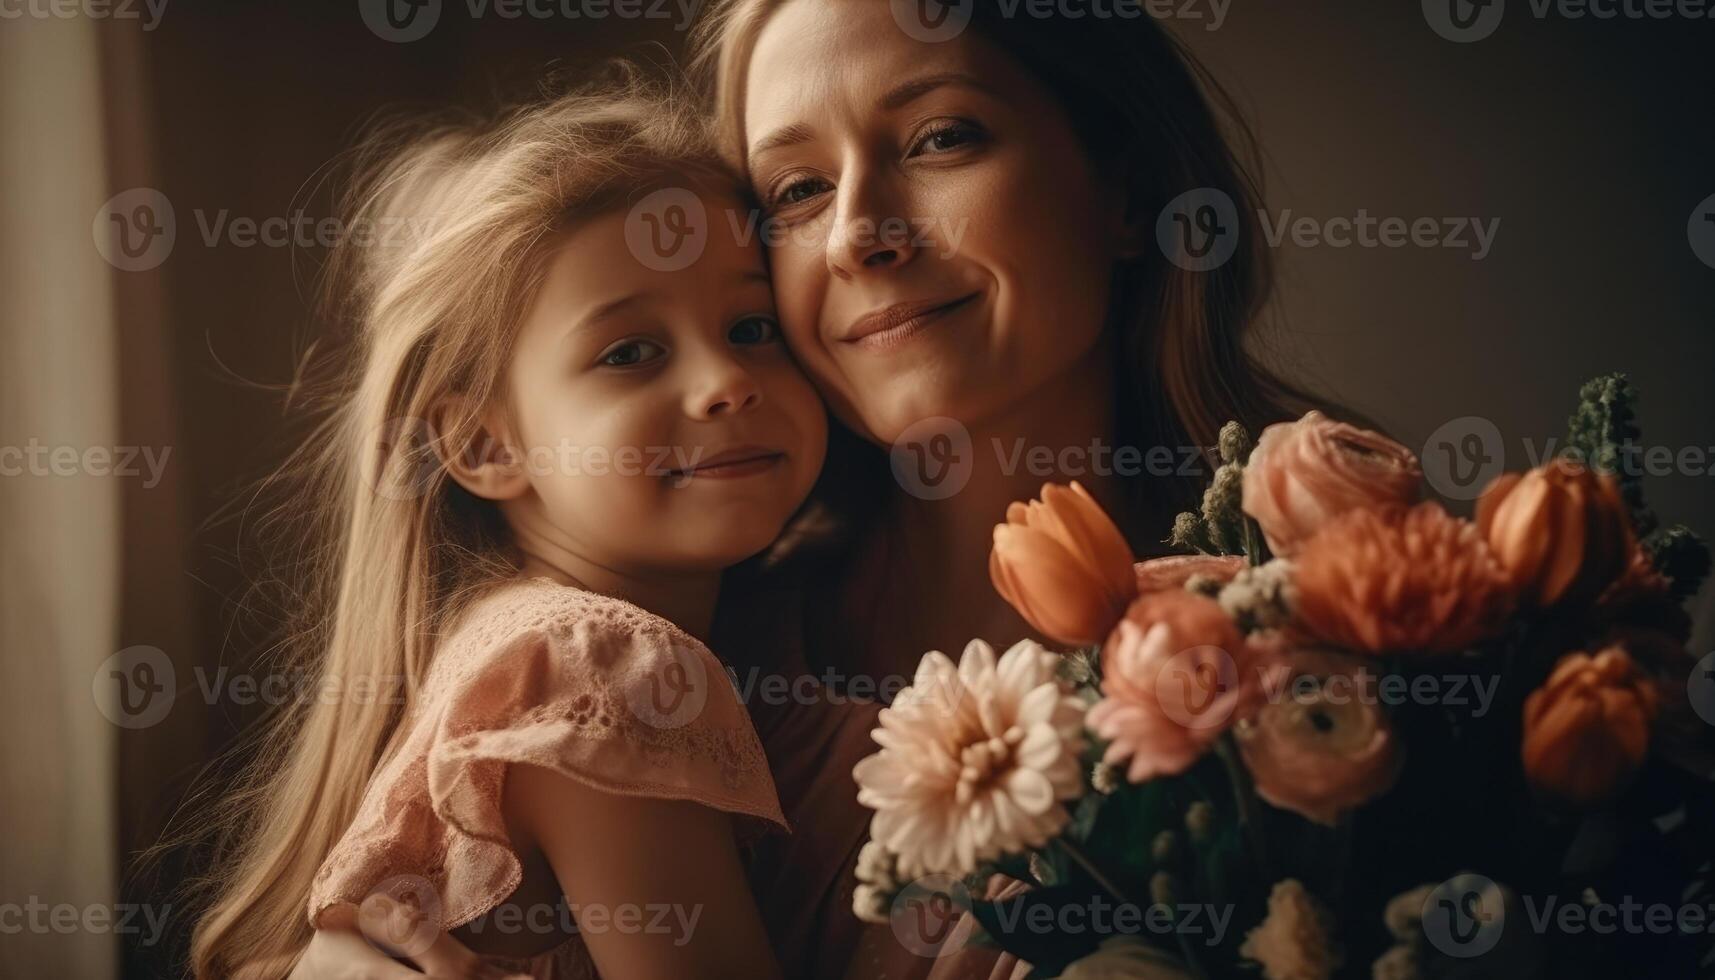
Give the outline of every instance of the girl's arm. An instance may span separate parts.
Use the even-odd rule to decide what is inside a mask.
[[[488,965],[449,934],[442,934],[430,949],[417,957],[415,967],[398,962],[375,947],[353,925],[349,927],[328,927],[316,931],[287,980],[409,980],[426,976],[443,977],[449,980],[501,980],[512,975],[501,969]],[[280,971],[258,969],[255,973],[240,972],[234,980],[266,980],[280,976]]]
[[[519,764],[508,768],[503,800],[508,823],[548,858],[600,975],[617,980],[637,978],[742,977],[772,980],[782,977],[743,870],[727,813],[692,802],[614,795],[537,766]]]

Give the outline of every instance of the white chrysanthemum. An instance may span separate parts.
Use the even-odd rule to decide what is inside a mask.
[[[998,659],[987,642],[972,640],[957,665],[937,650],[924,655],[911,685],[880,713],[873,737],[882,750],[855,765],[859,802],[875,810],[870,837],[897,856],[900,880],[931,873],[963,875],[976,871],[979,862],[1045,845],[1070,819],[1064,802],[1082,795],[1083,702],[1063,689],[1055,670],[1059,657],[1031,640],[1018,643]]]

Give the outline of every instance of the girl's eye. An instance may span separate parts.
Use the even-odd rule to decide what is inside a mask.
[[[663,347],[650,341],[634,340],[617,345],[602,355],[600,363],[605,366],[626,367],[646,362],[666,353]]]
[[[955,120],[942,123],[921,135],[911,148],[909,156],[950,152],[968,144],[979,142],[985,134],[980,126],[960,120]]]
[[[778,324],[769,316],[749,316],[738,321],[729,329],[729,338],[733,343],[749,345],[770,343],[778,338]]]

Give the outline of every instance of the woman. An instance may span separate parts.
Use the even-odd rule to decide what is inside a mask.
[[[1138,554],[1151,554],[1202,478],[1179,464],[1233,418],[1252,429],[1297,415],[1314,402],[1254,363],[1240,342],[1266,297],[1271,275],[1263,238],[1253,224],[1258,193],[1223,138],[1206,92],[1227,108],[1219,89],[1152,19],[1030,17],[1028,5],[976,2],[962,31],[908,20],[914,4],[855,0],[730,0],[718,3],[699,28],[697,62],[712,81],[718,124],[777,230],[769,239],[778,313],[789,344],[832,408],[837,430],[815,506],[766,564],[728,586],[715,649],[767,671],[817,673],[835,694],[853,678],[885,691],[929,649],[958,650],[973,636],[1004,643],[1033,632],[988,583],[990,534],[1010,502],[1035,496],[1043,482],[1079,479],[1115,517]],[[873,710],[838,700],[773,705],[750,699],[794,834],[756,858],[752,880],[785,969],[803,976],[921,975],[932,967],[886,927],[866,931],[850,912],[851,867],[867,826],[849,770],[868,751]],[[1202,188],[1234,202],[1238,250],[1216,268],[1195,273],[1168,261],[1156,240],[1157,217],[1172,199]],[[385,975],[396,967],[347,937],[318,935],[301,967]],[[1152,467],[1038,467],[1030,451],[1129,447]],[[985,974],[995,964],[977,952],[935,966],[938,975]],[[461,953],[448,939],[424,968],[456,971]]]

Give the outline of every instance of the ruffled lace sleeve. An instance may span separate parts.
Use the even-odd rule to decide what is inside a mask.
[[[455,928],[485,913],[510,896],[521,880],[521,865],[506,830],[500,803],[507,768],[516,763],[535,764],[609,793],[695,802],[731,813],[741,843],[786,826],[761,744],[723,666],[704,645],[664,619],[622,601],[538,579],[507,584],[474,603],[442,642],[396,749],[374,775],[352,825],[318,871],[308,911],[312,925],[335,904],[359,905],[380,884],[397,875],[420,875],[437,894],[442,929]]]

